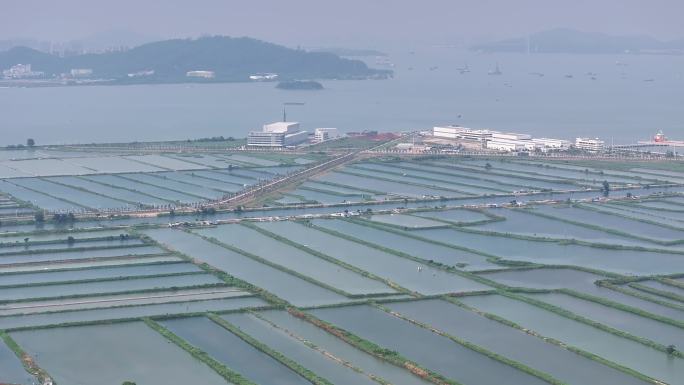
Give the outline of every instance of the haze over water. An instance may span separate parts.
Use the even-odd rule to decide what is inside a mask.
[[[394,80],[324,81],[324,91],[286,91],[274,89],[275,83],[196,84],[38,88],[0,88],[3,133],[0,145],[22,143],[30,136],[40,144],[78,143],[183,139],[216,136],[245,137],[250,130],[259,128],[262,124],[282,118],[282,103],[288,101],[304,102],[305,106],[292,106],[288,112],[288,119],[302,122],[304,128],[310,130],[316,127],[337,127],[344,131],[374,130],[387,131],[426,129],[439,124],[458,124],[470,127],[530,133],[536,136],[555,137],[571,139],[577,136],[598,136],[610,143],[627,143],[647,139],[660,129],[674,139],[684,140],[684,119],[681,108],[684,97],[684,56],[527,54],[478,54],[448,47],[425,47],[390,53],[390,61],[396,64]],[[488,75],[498,62],[503,76]],[[460,74],[458,68],[468,64],[471,73]],[[376,66],[374,58],[368,58],[370,66]],[[593,81],[588,72],[596,74]],[[544,73],[543,77],[529,73]]]

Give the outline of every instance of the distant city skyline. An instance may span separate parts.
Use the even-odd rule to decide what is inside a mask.
[[[431,0],[412,2],[347,0],[342,3],[311,0],[255,0],[247,2],[212,0],[183,1],[165,0],[98,2],[83,0],[63,0],[58,3],[26,0],[4,5],[0,34],[0,40],[23,38],[57,42],[110,40],[114,44],[119,40],[128,45],[136,45],[145,41],[210,34],[253,37],[290,46],[338,46],[372,48],[432,44],[464,44],[517,36],[560,27],[619,35],[648,35],[665,40],[684,38],[684,24],[679,20],[684,12],[684,3],[680,0],[576,0],[571,2],[558,0],[519,0],[514,2],[501,0]]]

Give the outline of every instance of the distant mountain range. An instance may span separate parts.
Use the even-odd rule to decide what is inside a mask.
[[[75,69],[92,69],[92,78],[111,79],[115,83],[170,83],[192,81],[213,82],[248,81],[250,75],[261,73],[276,73],[281,80],[296,79],[356,79],[391,76],[391,71],[371,69],[361,61],[342,58],[332,53],[314,52],[292,49],[246,37],[236,38],[217,36],[194,39],[174,39],[145,44],[126,51],[78,55],[61,57],[26,47],[15,47],[0,53],[0,69],[6,69],[19,63],[32,65],[32,70],[44,72],[48,77],[57,76]],[[188,78],[185,74],[190,71],[212,71],[214,76],[210,78]]]
[[[540,53],[564,53],[599,54],[635,53],[640,54],[684,54],[684,39],[669,41],[661,41],[648,36],[616,36],[599,33],[591,33],[578,31],[570,29],[554,29],[533,34],[528,37],[515,38],[471,46],[470,50],[488,52],[525,52]]]

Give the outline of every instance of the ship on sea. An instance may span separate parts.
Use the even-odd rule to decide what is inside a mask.
[[[499,65],[497,61],[495,69],[488,72],[488,75],[502,75],[502,73],[499,67]]]
[[[462,74],[469,73],[470,71],[468,64],[467,63],[462,67],[456,69],[460,72],[458,73]]]

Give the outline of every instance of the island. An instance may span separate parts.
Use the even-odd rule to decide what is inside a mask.
[[[300,49],[294,49],[246,37],[211,36],[194,39],[174,39],[145,44],[131,49],[113,52],[83,54],[67,56],[59,56],[26,47],[15,47],[0,53],[1,84],[5,86],[115,84],[211,83],[220,82],[242,82],[284,79],[374,79],[391,77],[393,71],[369,68],[363,61],[340,57],[332,53],[307,51]]]
[[[293,80],[291,81],[285,81],[279,82],[276,86],[276,88],[286,90],[321,90],[324,88],[322,84],[316,81],[308,80],[302,81],[304,80]]]

